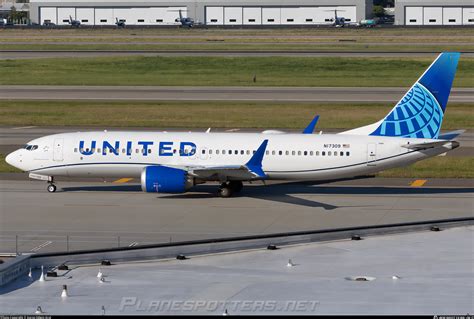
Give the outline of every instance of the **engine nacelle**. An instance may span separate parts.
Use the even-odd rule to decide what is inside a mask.
[[[188,178],[187,172],[181,169],[162,166],[146,166],[141,173],[141,187],[144,192],[171,193],[182,193],[184,192],[194,185],[194,180]]]

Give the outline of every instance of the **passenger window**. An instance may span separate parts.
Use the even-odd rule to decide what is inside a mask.
[[[310,156],[313,156],[313,151],[310,151]]]
[[[74,148],[74,152],[77,153],[78,149],[76,148]]]
[[[316,151],[316,156],[319,156],[320,154],[320,152],[318,151]]]
[[[292,151],[292,154],[293,156],[297,154],[296,153],[295,151]]]
[[[272,151],[272,155],[275,155],[275,151]]]
[[[298,151],[298,156],[301,156],[301,151]]]
[[[332,152],[331,154],[331,151],[328,151],[328,156],[331,156]]]
[[[267,155],[269,155],[269,151],[267,149],[266,154]]]
[[[82,148],[80,148],[80,152],[83,153],[84,151],[84,149]],[[28,151],[28,148],[27,149]]]
[[[344,154],[345,153],[341,151],[340,154],[340,156],[343,156]]]
[[[219,150],[216,150],[216,151],[217,156],[220,152]]]
[[[245,153],[245,151],[243,150],[241,150],[241,155],[244,155]]]
[[[101,153],[101,148],[98,148],[97,151],[97,153]]]
[[[322,151],[322,156],[325,156],[326,154],[326,152],[324,151]]]
[[[148,154],[151,154],[152,150],[150,149],[148,149]]]
[[[209,154],[212,154],[212,150],[209,150]]]
[[[284,153],[280,150],[279,153],[280,156]]]
[[[285,155],[289,155],[289,151],[287,151],[286,150]]]
[[[202,154],[205,154],[206,153],[204,148],[202,151]]]
[[[250,155],[250,150],[248,150],[246,151],[247,155]]]
[[[335,151],[334,154],[334,156],[337,156],[337,151]]]
[[[228,153],[230,155],[232,155],[232,150],[229,150]]]
[[[122,153],[126,153],[124,152],[126,151],[124,147],[122,150]]]
[[[346,156],[350,156],[350,152],[346,152]]]
[[[307,156],[307,153],[309,152],[305,151],[304,152],[304,156]]]
[[[238,153],[238,150],[235,150],[234,153],[236,155],[238,155],[239,151]]]
[[[136,153],[139,153],[139,149],[137,149],[135,150]],[[161,150],[162,151],[162,150]],[[161,152],[162,153],[162,152]]]

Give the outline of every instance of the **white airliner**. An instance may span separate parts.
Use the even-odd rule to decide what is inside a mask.
[[[54,177],[141,177],[142,191],[165,193],[182,193],[195,185],[210,181],[221,181],[218,194],[225,198],[241,190],[243,181],[278,179],[295,180],[327,180],[345,178],[375,173],[386,169],[408,165],[417,161],[445,153],[459,146],[458,142],[452,140],[463,131],[439,134],[460,53],[442,53],[438,57],[401,99],[385,118],[376,123],[337,134],[312,134],[317,116],[303,133],[298,134],[269,131],[261,133],[191,133],[111,131],[80,132],[51,135],[36,139],[7,156],[6,160],[9,164],[29,173],[30,178],[48,181],[48,192],[55,192]]]

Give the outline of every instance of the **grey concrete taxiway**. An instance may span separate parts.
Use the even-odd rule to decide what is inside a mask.
[[[61,58],[100,57],[139,56],[217,56],[240,57],[262,57],[277,56],[300,57],[332,57],[336,56],[341,57],[427,57],[434,58],[440,53],[438,52],[419,51],[415,52],[395,52],[363,51],[335,51],[291,50],[142,50],[144,51],[136,50],[82,50],[78,51],[68,50],[0,50],[0,60],[13,59]],[[464,57],[474,57],[474,52],[468,51],[462,53]]]
[[[165,194],[143,193],[136,180],[129,184],[95,182],[59,181],[57,193],[47,193],[45,182],[22,180],[5,180],[0,180],[0,253],[20,252],[25,253],[87,249],[148,244],[224,237],[384,224],[474,216],[474,186],[471,181],[443,180],[427,184],[423,187],[412,187],[409,179],[373,179],[326,184],[273,182],[264,187],[261,183],[246,184],[242,193],[236,197],[224,199],[216,196],[217,184],[198,185],[189,193],[173,195]]]
[[[128,100],[132,101],[151,100],[180,100],[185,101],[208,100],[235,101],[288,101],[311,102],[395,102],[401,99],[407,88],[389,87],[385,88],[369,87],[245,87],[203,87],[181,86],[172,87],[164,86],[59,86],[5,85],[0,87],[0,99],[43,100]],[[474,88],[454,88],[450,96],[450,102],[457,103],[472,103],[474,99]]]

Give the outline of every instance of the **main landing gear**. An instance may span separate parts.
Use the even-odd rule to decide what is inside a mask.
[[[53,181],[53,177],[52,176],[48,182],[47,190],[49,193],[53,193],[56,192],[56,186],[55,186]]]
[[[230,182],[225,182],[221,184],[218,190],[218,193],[220,197],[226,198],[230,197],[235,193],[237,193],[241,191],[243,187],[243,183],[240,181],[228,181]]]

